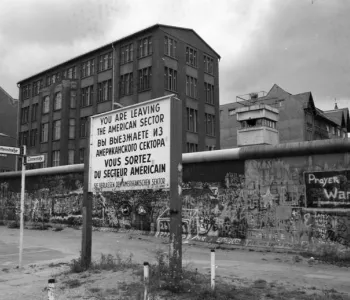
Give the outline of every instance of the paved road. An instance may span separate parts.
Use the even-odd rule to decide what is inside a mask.
[[[216,250],[217,275],[224,277],[228,277],[234,280],[245,278],[252,280],[264,279],[270,282],[274,281],[302,287],[315,287],[321,290],[333,288],[338,291],[350,294],[350,282],[349,269],[322,264],[310,265],[304,260],[298,263],[293,262],[292,255],[272,253],[253,252],[237,250]],[[60,232],[28,230],[24,230],[24,251],[23,260],[24,264],[37,264],[48,260],[68,261],[79,256],[81,248],[81,232],[68,228]],[[153,262],[155,255],[155,250],[160,248],[167,253],[168,247],[163,239],[147,236],[106,232],[93,232],[93,256],[97,257],[102,253],[116,254],[119,250],[125,257],[132,252],[135,260],[141,263],[145,261]],[[18,252],[19,230],[0,226],[0,274],[2,269],[15,267],[18,263]],[[204,246],[200,247],[193,245],[184,245],[183,249],[184,255],[184,264],[190,264],[203,272],[210,272],[210,250]]]

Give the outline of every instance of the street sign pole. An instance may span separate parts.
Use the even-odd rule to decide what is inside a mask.
[[[24,224],[24,205],[25,185],[25,175],[26,167],[25,163],[26,157],[26,146],[22,146],[23,148],[22,162],[21,181],[21,194],[20,213],[20,228],[19,257],[19,268],[22,268],[23,247]]]

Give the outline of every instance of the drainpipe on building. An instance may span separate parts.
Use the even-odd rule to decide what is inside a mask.
[[[112,45],[112,50],[113,48],[112,57],[112,110],[114,109],[115,95],[115,50],[113,42]]]

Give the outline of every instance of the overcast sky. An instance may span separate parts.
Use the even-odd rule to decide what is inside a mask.
[[[156,23],[192,28],[221,55],[220,68],[220,104],[236,101],[236,96],[253,92],[268,91],[274,83],[293,94],[312,91],[317,108],[325,109],[333,109],[335,97],[339,107],[350,106],[350,0],[175,0],[9,0],[0,0],[0,86],[14,97],[19,98],[16,82],[40,71]]]

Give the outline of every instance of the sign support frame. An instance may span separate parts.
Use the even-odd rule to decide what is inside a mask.
[[[84,156],[84,180],[83,195],[82,220],[83,224],[82,229],[82,239],[81,258],[81,262],[83,267],[87,268],[91,265],[92,249],[92,200],[93,202],[92,196],[92,192],[88,192],[89,182],[90,160],[90,150],[91,140],[90,136],[92,124],[91,117],[89,117],[88,122],[87,145]]]
[[[179,281],[182,271],[182,192],[182,115],[182,102],[179,98],[171,97],[171,129],[170,137],[171,141],[170,158],[171,163],[170,168],[170,216],[169,259],[169,264],[170,272],[175,284]]]

